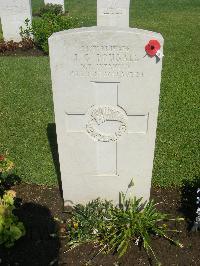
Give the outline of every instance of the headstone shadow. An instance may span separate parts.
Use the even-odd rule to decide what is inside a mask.
[[[194,225],[194,222],[197,215],[196,213],[197,209],[197,202],[196,204],[197,198],[197,189],[200,188],[200,177],[198,176],[197,176],[191,181],[185,180],[183,183],[183,185],[181,191],[181,205],[180,210],[183,214],[187,223],[188,227],[188,230],[191,231]]]
[[[31,203],[25,203],[15,210],[15,214],[19,217],[19,220],[23,222],[26,230],[26,234],[21,238],[17,241],[13,247],[9,249],[0,249],[0,257],[2,261],[3,265],[19,265],[23,266],[28,265],[58,265],[58,262],[60,243],[57,233],[58,230],[57,225],[48,208],[41,205],[30,202]]]
[[[55,123],[49,123],[47,127],[47,135],[51,151],[55,169],[57,177],[59,188],[62,197],[63,194],[62,189],[62,185],[60,169],[59,159],[58,148],[57,142],[56,127]]]

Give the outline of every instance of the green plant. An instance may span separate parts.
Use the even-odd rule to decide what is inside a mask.
[[[183,220],[182,218],[170,219],[168,215],[160,213],[156,208],[156,204],[151,200],[146,205],[142,202],[142,198],[139,199],[133,198],[126,199],[126,194],[121,193],[121,202],[119,206],[114,206],[112,202],[97,199],[85,205],[86,206],[80,205],[75,206],[71,219],[68,221],[67,230],[69,238],[69,245],[73,247],[82,243],[90,242],[94,242],[100,245],[105,252],[117,252],[120,257],[126,253],[127,249],[132,242],[137,244],[141,243],[148,254],[151,252],[157,261],[155,253],[151,246],[151,236],[154,235],[165,238],[180,247],[183,247],[179,242],[174,240],[167,235],[168,230],[169,231],[179,232],[176,230],[170,230],[166,224],[167,221],[172,220],[180,221]]]
[[[149,201],[145,206],[142,202],[142,198],[138,199],[134,198],[126,199],[126,195],[122,193],[122,201],[119,208],[114,208],[112,214],[111,219],[107,220],[104,229],[101,240],[103,244],[107,245],[109,251],[118,251],[120,258],[126,252],[128,247],[131,242],[135,242],[137,244],[141,243],[149,255],[149,251],[151,251],[155,258],[157,260],[154,252],[150,244],[152,235],[163,237],[180,247],[183,247],[179,242],[174,240],[167,235],[167,231],[172,231],[179,232],[176,230],[170,230],[166,224],[167,221],[172,220],[180,221],[183,220],[182,218],[170,219],[168,215],[160,212],[156,209],[156,205],[153,200]]]
[[[28,37],[32,36],[34,42],[37,47],[42,50],[46,53],[48,53],[48,39],[53,33],[68,29],[73,28],[79,27],[81,24],[78,19],[73,17],[60,15],[56,15],[51,13],[45,13],[47,14],[43,14],[41,18],[34,20],[31,27],[27,21],[25,27],[26,28],[21,28],[21,35],[23,39],[30,38]]]
[[[2,196],[6,190],[10,189],[13,185],[15,185],[21,181],[21,178],[14,173],[13,171],[14,167],[14,163],[12,162],[8,156],[8,154],[4,155],[0,155],[0,196]]]
[[[38,15],[41,16],[45,15],[43,14],[49,14],[60,15],[64,12],[63,11],[62,5],[56,4],[46,4],[45,6],[40,8]]]
[[[105,219],[110,219],[111,215],[111,211],[114,207],[111,201],[103,201],[99,199],[90,202],[84,206],[80,204],[76,205],[73,210],[73,213],[72,217],[68,222],[67,227],[67,231],[71,233],[69,234],[70,240],[69,245],[73,246],[78,244],[83,243],[94,241],[96,239],[99,228],[102,228]]]
[[[22,27],[21,25],[20,30],[20,34],[22,38],[22,40],[31,39],[32,39],[33,35],[32,34],[32,28],[30,20],[28,19],[29,18],[25,19],[24,25],[26,26]]]
[[[32,28],[29,19],[26,19],[25,22],[25,28],[21,27],[20,28],[20,34],[22,38],[23,39],[19,42],[15,42],[11,40],[12,41],[3,41],[5,40],[0,41],[0,53],[4,53],[7,51],[14,51],[18,49],[25,50],[31,49],[35,46],[34,45],[32,37]]]
[[[18,217],[13,214],[13,210],[15,209],[14,203],[14,199],[16,195],[15,191],[9,190],[8,191],[7,190],[1,198],[0,196],[0,244],[4,245],[5,247],[9,247],[13,246],[15,241],[22,237],[25,233],[25,229],[23,223],[18,220]]]
[[[2,155],[1,153],[0,158],[0,178],[5,175],[8,174],[11,169],[13,169],[14,165],[14,164],[8,157],[6,153],[6,155]]]

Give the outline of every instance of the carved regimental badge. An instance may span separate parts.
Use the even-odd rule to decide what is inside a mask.
[[[89,110],[87,114],[87,119],[86,130],[87,132],[95,141],[108,142],[118,141],[121,136],[126,132],[127,128],[127,116],[125,112],[122,108],[115,106],[111,106],[105,105],[103,106],[94,106],[90,109]]]

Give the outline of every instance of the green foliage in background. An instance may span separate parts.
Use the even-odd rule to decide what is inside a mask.
[[[41,19],[34,20],[32,24],[32,32],[34,37],[33,38],[36,46],[41,49],[46,53],[48,53],[48,39],[53,33],[72,28],[75,28],[80,27],[80,23],[78,19],[68,16],[57,15],[50,13],[46,13],[42,15]]]
[[[39,9],[38,16],[40,16],[40,18],[34,18],[31,26],[30,21],[25,20],[25,26],[20,28],[20,33],[23,39],[29,39],[31,35],[32,36],[35,46],[43,51],[47,54],[49,49],[48,44],[48,38],[54,33],[65,30],[74,28],[78,28],[82,26],[84,23],[88,24],[88,18],[86,17],[74,17],[64,14],[63,13],[62,6],[60,5],[48,4]]]
[[[48,4],[44,6],[45,7],[40,8],[39,12],[39,16],[44,16],[42,15],[47,14],[62,15],[63,14],[63,10],[62,5],[54,4]]]
[[[200,177],[199,163],[200,159],[200,145],[199,138],[200,126],[199,93],[200,81],[199,77],[200,69],[198,49],[199,45],[200,25],[200,0],[146,0],[142,1],[136,0],[131,2],[130,19],[131,27],[142,28],[162,33],[165,40],[164,49],[165,54],[162,75],[159,114],[154,165],[153,176],[153,184],[161,186],[180,186],[185,179],[192,180]],[[0,57],[0,68],[1,72],[0,79],[0,126],[1,130],[0,139],[0,149],[4,151],[8,150],[12,160],[16,163],[18,173],[25,181],[51,185],[57,183],[57,176],[52,157],[52,149],[55,155],[56,145],[50,145],[48,138],[55,139],[55,133],[50,126],[54,122],[49,61],[47,57]],[[79,18],[79,22],[83,21],[83,26],[96,25],[96,0],[67,0],[65,6],[70,16]],[[39,10],[42,1],[33,0],[34,10]],[[87,17],[87,21],[80,19],[80,13],[82,17]]]
[[[12,168],[13,170],[14,164],[7,156],[3,155],[0,154],[0,183],[1,181],[1,177],[4,173],[5,175],[9,173],[9,170],[10,172]]]
[[[39,10],[43,7],[45,6],[44,1],[45,0],[34,0],[30,1],[32,2],[32,11],[33,15],[38,14]]]

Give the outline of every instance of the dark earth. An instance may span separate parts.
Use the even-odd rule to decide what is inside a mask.
[[[18,49],[4,51],[0,51],[0,56],[45,56],[45,53],[42,51],[36,48],[27,49],[17,48]]]
[[[49,187],[22,183],[12,187],[17,193],[17,201],[18,207],[16,213],[22,222],[23,221],[26,228],[26,236],[17,241],[14,247],[9,249],[0,248],[0,265],[33,266],[62,265],[74,266],[89,265],[125,266],[132,265],[156,265],[155,261],[151,255],[149,258],[144,249],[133,244],[129,249],[126,255],[119,259],[116,254],[106,255],[102,253],[98,254],[99,248],[91,244],[84,245],[68,250],[66,237],[61,233],[62,229],[61,223],[55,220],[55,218],[65,221],[69,214],[63,211],[62,198],[58,187]],[[162,265],[178,265],[183,266],[196,265],[200,265],[200,232],[193,232],[191,230],[195,216],[195,207],[196,187],[186,186],[181,189],[170,188],[170,189],[153,188],[151,192],[151,196],[158,204],[157,208],[161,211],[169,214],[173,217],[185,217],[185,222],[173,222],[172,227],[183,232],[168,234],[179,241],[185,246],[182,248],[178,247],[164,239],[153,237],[152,242],[152,246]]]

